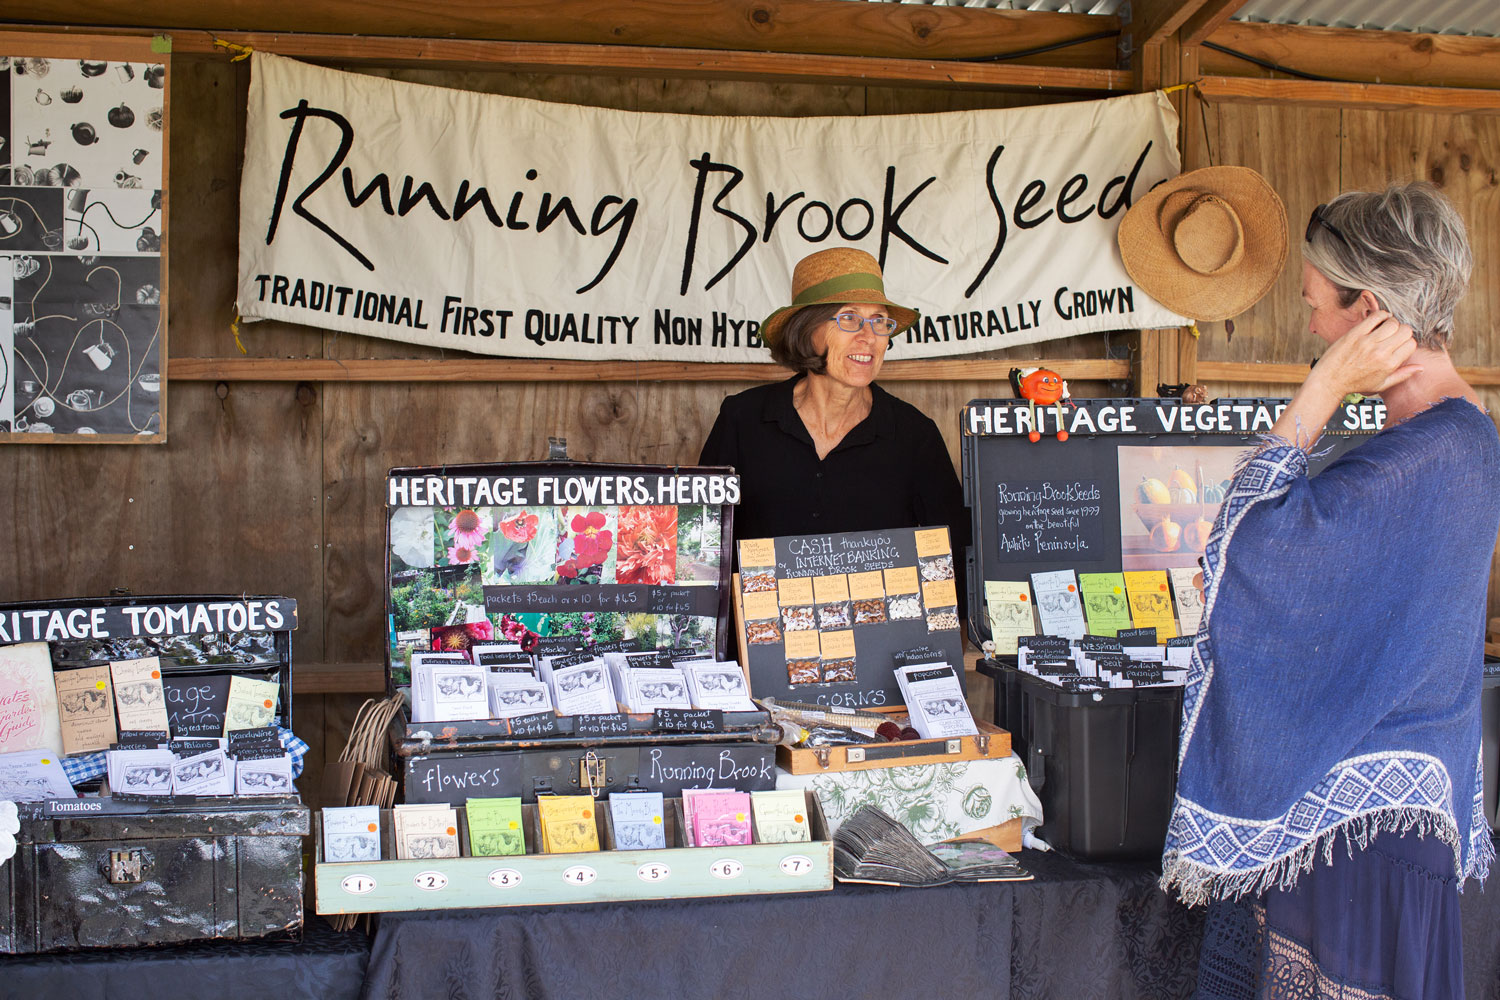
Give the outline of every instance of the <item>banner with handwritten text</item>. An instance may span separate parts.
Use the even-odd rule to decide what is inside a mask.
[[[759,321],[788,300],[792,264],[812,251],[842,245],[863,247],[882,261],[890,298],[921,310],[922,320],[893,343],[895,359],[965,354],[1102,330],[1180,325],[1183,319],[1147,297],[1125,274],[1114,239],[1120,218],[1134,200],[1178,171],[1175,112],[1160,93],[1011,110],[832,118],[721,117],[616,111],[480,94],[373,78],[256,52],[250,96],[241,202],[238,308],[246,320],[273,319],[414,343],[505,356],[581,360],[766,361]]]

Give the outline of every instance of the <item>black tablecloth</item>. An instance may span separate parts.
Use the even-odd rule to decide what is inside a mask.
[[[1158,872],[1143,864],[1083,864],[1058,854],[1025,851],[1019,856],[1035,880],[919,889],[840,885],[825,893],[663,902],[385,915],[373,942],[363,998],[560,1000],[599,994],[632,997],[812,997],[816,998],[999,997],[1075,1000],[1136,997],[1163,1000],[1190,997],[1195,982],[1203,913],[1170,901],[1157,887]],[[1484,894],[1472,885],[1463,898],[1467,1000],[1500,1000],[1500,882]]]
[[[385,915],[372,942],[358,932],[335,934],[321,918],[309,916],[304,939],[0,958],[0,997],[130,1000],[339,1000],[363,997],[542,1000],[600,995],[651,997],[863,997],[886,1000],[908,997],[1125,998],[1168,1000],[1191,995],[1203,914],[1172,902],[1156,888],[1157,872],[1143,864],[1082,864],[1063,856],[1027,851],[1019,855],[1035,881],[911,889],[842,885],[827,893],[622,904],[455,911]],[[1462,897],[1467,1000],[1500,1000],[1500,881],[1484,892],[1472,886]]]
[[[0,997],[22,1000],[294,1000],[301,998],[352,1000],[359,995],[369,952],[369,939],[361,932],[337,933],[320,917],[309,916],[301,939],[205,942],[167,947],[85,951],[61,954],[29,955],[0,958]]]

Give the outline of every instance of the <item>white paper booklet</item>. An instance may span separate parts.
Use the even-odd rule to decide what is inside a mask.
[[[755,706],[751,699],[743,670],[737,662],[687,661],[679,665],[688,682],[690,695],[694,707],[727,711],[755,711]]]
[[[611,714],[618,711],[618,705],[604,661],[595,659],[572,666],[554,669],[552,678],[554,699],[557,713],[561,715],[596,714]]]
[[[377,805],[343,807],[326,807],[321,811],[324,840],[324,860],[330,862],[381,861],[380,826],[380,811]]]
[[[1079,639],[1086,633],[1087,627],[1076,576],[1072,569],[1030,574],[1043,634]]]
[[[978,734],[978,730],[968,707],[958,675],[950,664],[939,662],[911,665],[896,669],[895,674],[913,725],[924,739]]]

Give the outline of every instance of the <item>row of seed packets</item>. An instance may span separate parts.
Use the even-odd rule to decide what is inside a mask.
[[[608,808],[617,851],[668,848],[665,800],[661,792],[614,792],[601,802],[590,796],[538,796],[536,805],[541,854],[600,851],[598,810]],[[736,844],[797,842],[811,840],[803,790],[780,790],[749,793],[722,789],[690,789],[683,792],[684,825],[683,846],[724,846]],[[395,859],[460,858],[459,814],[451,805],[397,805],[392,811]],[[469,857],[527,854],[520,797],[486,798],[470,797],[465,808]],[[354,806],[323,809],[324,859],[329,862],[382,861],[381,814],[377,806]]]
[[[123,731],[106,755],[108,783],[113,794],[125,796],[286,796],[294,794],[292,759],[281,744],[278,729],[269,727],[231,731],[226,738],[169,739],[166,731]]]
[[[985,601],[996,654],[1015,655],[1019,637],[1039,634],[1079,639],[1086,635],[1114,637],[1121,630],[1153,628],[1159,640],[1198,633],[1203,611],[1202,593],[1193,582],[1196,570],[1175,568],[1166,570],[1113,573],[1076,573],[1071,569],[1033,573],[1027,581],[985,581]]]

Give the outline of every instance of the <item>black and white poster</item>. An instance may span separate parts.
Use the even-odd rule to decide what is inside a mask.
[[[66,55],[0,55],[0,331],[0,441],[164,442],[163,422],[165,338],[164,263],[164,163],[167,72],[164,54],[156,55],[142,39],[139,60],[89,59],[83,40]]]
[[[513,357],[738,362],[768,361],[758,324],[788,296],[792,263],[822,248],[857,245],[882,261],[888,295],[921,311],[921,321],[896,339],[900,358],[962,355],[1102,330],[1182,325],[1183,320],[1146,296],[1125,273],[1116,245],[1117,224],[1132,201],[1178,171],[1175,111],[1162,93],[1041,107],[915,115],[784,118],[641,113],[549,103],[406,83],[317,67],[256,51],[249,100],[241,200],[238,308],[245,321],[271,319],[431,346]]]

